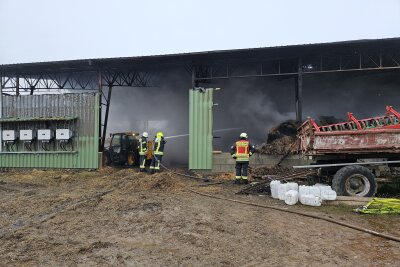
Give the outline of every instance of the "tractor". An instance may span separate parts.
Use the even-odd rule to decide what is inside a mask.
[[[139,133],[133,132],[124,132],[120,133],[111,133],[110,135],[111,139],[109,147],[105,148],[104,154],[106,161],[106,166],[129,166],[131,167],[139,165],[139,140],[140,138]],[[152,142],[148,140],[148,152],[147,159],[149,165],[152,157]]]

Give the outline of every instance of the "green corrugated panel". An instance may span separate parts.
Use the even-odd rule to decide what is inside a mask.
[[[213,97],[213,89],[207,89],[204,91],[194,89],[190,89],[189,96],[189,169],[198,170],[212,170],[212,123],[213,115],[212,117]]]
[[[71,168],[94,169],[98,169],[99,123],[99,94],[85,94],[85,96],[76,96],[77,100],[74,107],[67,107],[67,111],[73,108],[75,113],[79,113],[78,117],[79,125],[77,140],[77,144],[76,152],[66,153],[67,152],[57,153],[53,152],[47,153],[0,153],[0,167],[14,168]],[[68,100],[72,97],[68,95]],[[90,107],[87,103],[91,103]],[[73,100],[75,96],[72,96]]]
[[[0,118],[0,122],[20,122],[37,121],[61,121],[74,120],[78,118],[78,117],[74,116],[76,117],[16,117],[4,118]]]

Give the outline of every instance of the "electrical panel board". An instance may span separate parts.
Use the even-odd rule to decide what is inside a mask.
[[[19,136],[21,141],[31,141],[36,138],[36,132],[32,130],[20,130]]]
[[[5,141],[16,141],[18,138],[18,133],[14,130],[3,130],[2,133],[2,140]]]
[[[49,129],[38,129],[37,139],[41,141],[49,141],[54,138],[54,131],[53,131]]]
[[[57,129],[56,132],[56,140],[68,140],[72,138],[72,131],[69,129]]]

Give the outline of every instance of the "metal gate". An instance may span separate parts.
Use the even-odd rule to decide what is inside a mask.
[[[213,116],[212,112],[213,104],[213,93],[214,89],[210,88],[206,89],[202,88],[197,88],[193,89],[190,89],[189,96],[189,169],[196,170],[212,170],[212,155],[213,147],[212,143],[213,137],[212,133],[213,129]]]

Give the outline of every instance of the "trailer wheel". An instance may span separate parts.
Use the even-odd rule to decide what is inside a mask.
[[[361,166],[353,165],[355,166],[346,166],[337,171],[333,178],[332,183],[332,187],[338,195],[349,196],[371,197],[374,196],[377,190],[377,183],[374,175],[368,168]]]

